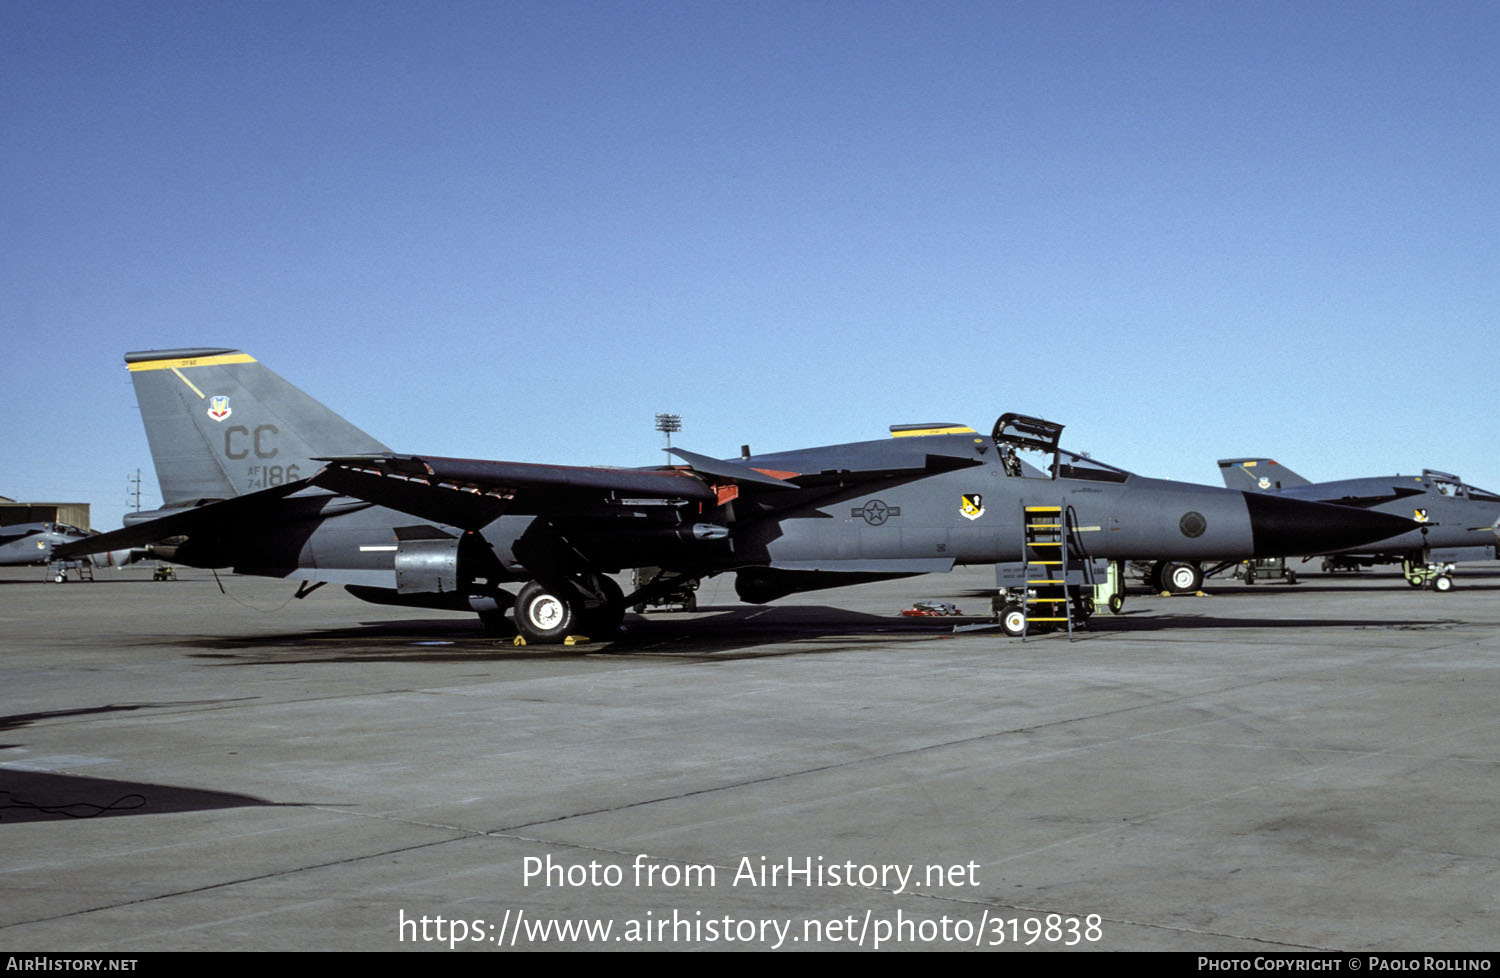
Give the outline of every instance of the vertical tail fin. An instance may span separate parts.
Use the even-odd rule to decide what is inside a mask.
[[[165,505],[204,499],[224,499],[310,476],[320,464],[309,460],[323,456],[389,452],[386,447],[242,351],[210,348],[128,352],[124,358],[132,377]]]
[[[1224,483],[1230,489],[1253,491],[1272,491],[1278,489],[1309,485],[1309,481],[1272,459],[1260,458],[1243,458],[1239,459],[1224,459],[1218,461]]]

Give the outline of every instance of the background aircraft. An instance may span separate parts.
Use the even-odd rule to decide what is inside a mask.
[[[1312,483],[1274,460],[1263,458],[1219,459],[1222,478],[1228,488],[1273,493],[1285,498],[1335,503],[1403,516],[1415,521],[1415,525],[1401,534],[1366,545],[1329,551],[1332,557],[1327,566],[1401,562],[1405,578],[1416,587],[1427,583],[1440,591],[1451,588],[1452,562],[1496,559],[1496,541],[1500,534],[1500,495],[1468,485],[1457,476],[1425,468],[1420,476],[1394,475]]]
[[[67,524],[46,522],[35,522],[0,526],[0,565],[8,566],[61,563],[61,558],[54,558],[55,549],[69,543],[86,543],[98,536]],[[123,566],[138,558],[142,554],[129,548],[92,553],[89,558],[94,567]],[[62,568],[54,570],[54,577],[60,582],[63,578]]]
[[[127,527],[65,551],[150,544],[163,560],[302,581],[298,594],[334,581],[361,598],[383,603],[473,610],[497,629],[513,604],[513,626],[530,642],[556,642],[575,632],[599,638],[617,628],[627,603],[641,603],[686,578],[733,572],[740,598],[759,603],[796,592],[951,569],[958,563],[1014,564],[1027,558],[1026,507],[1054,506],[1066,516],[1068,540],[1050,543],[1072,555],[1116,559],[1144,555],[1191,560],[1326,552],[1401,532],[1410,522],[1387,514],[1138,476],[1057,448],[1058,424],[1006,415],[988,438],[960,424],[896,426],[890,439],[720,460],[673,448],[680,465],[640,469],[562,466],[396,454],[241,351],[226,349],[184,349],[126,354],[165,500],[162,510],[127,516]],[[667,573],[626,598],[609,574],[636,567],[663,568]],[[1022,462],[1019,450],[1041,456],[1040,467]]]
[[[43,522],[34,522],[0,526],[0,565],[11,566],[50,563],[53,546],[84,539],[89,535],[83,531],[66,524]]]

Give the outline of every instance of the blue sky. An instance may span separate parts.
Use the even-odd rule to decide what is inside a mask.
[[[3,495],[92,502],[96,528],[119,525],[128,475],[143,469],[145,508],[160,503],[122,352],[195,345],[242,348],[399,451],[578,464],[656,464],[655,411],[684,416],[675,444],[720,456],[883,437],[890,423],[956,420],[986,430],[1004,410],[1044,415],[1067,424],[1064,443],[1144,474],[1217,484],[1217,457],[1268,454],[1314,480],[1437,467],[1500,490],[1494,352],[1500,325],[1500,11],[1496,3],[510,2],[6,2],[0,5],[0,298]]]

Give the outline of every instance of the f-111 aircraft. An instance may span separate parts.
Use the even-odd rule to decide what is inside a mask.
[[[1401,533],[1411,521],[1384,513],[1141,477],[1056,447],[1061,424],[1006,414],[988,437],[960,424],[899,425],[887,439],[720,460],[673,447],[678,464],[633,469],[472,460],[395,453],[240,350],[178,349],[126,354],[164,498],[162,510],[130,516],[126,527],[68,550],[152,545],[155,555],[178,563],[302,581],[298,594],[332,581],[365,600],[389,604],[472,610],[496,630],[514,627],[528,643],[558,642],[570,635],[605,636],[617,629],[626,608],[676,588],[682,580],[733,572],[739,598],[757,604],[802,591],[950,570],[957,564],[1007,564],[1025,559],[1027,506],[1058,506],[1068,517],[1067,551],[1110,560],[1142,556],[1188,560],[1322,553]],[[628,598],[610,575],[633,567],[662,569]],[[1042,467],[1024,462],[1020,452],[1041,453]]]
[[[33,522],[0,526],[0,565],[10,566],[50,563],[53,548],[68,542],[86,539],[88,534],[67,524],[44,522]]]
[[[65,579],[68,561],[54,555],[57,549],[71,543],[89,542],[97,536],[68,524],[48,522],[32,522],[0,526],[0,565],[7,566],[48,564],[54,565],[52,572],[55,580],[60,582]],[[113,551],[108,550],[92,552],[90,563],[95,567],[122,566],[138,558],[141,552],[126,548]]]
[[[1327,551],[1327,568],[1401,562],[1405,579],[1414,586],[1429,586],[1444,592],[1452,587],[1452,564],[1460,561],[1496,559],[1500,524],[1500,495],[1466,484],[1457,476],[1425,468],[1420,476],[1394,475],[1312,483],[1274,460],[1265,458],[1222,459],[1218,462],[1226,487],[1277,494],[1283,498],[1333,503],[1411,518],[1415,524],[1403,533],[1368,544]]]

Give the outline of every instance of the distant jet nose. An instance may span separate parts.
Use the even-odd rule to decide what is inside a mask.
[[[1339,505],[1299,500],[1255,492],[1245,492],[1244,496],[1249,513],[1255,556],[1311,555],[1333,552],[1400,535],[1419,526],[1414,521],[1395,515]]]

